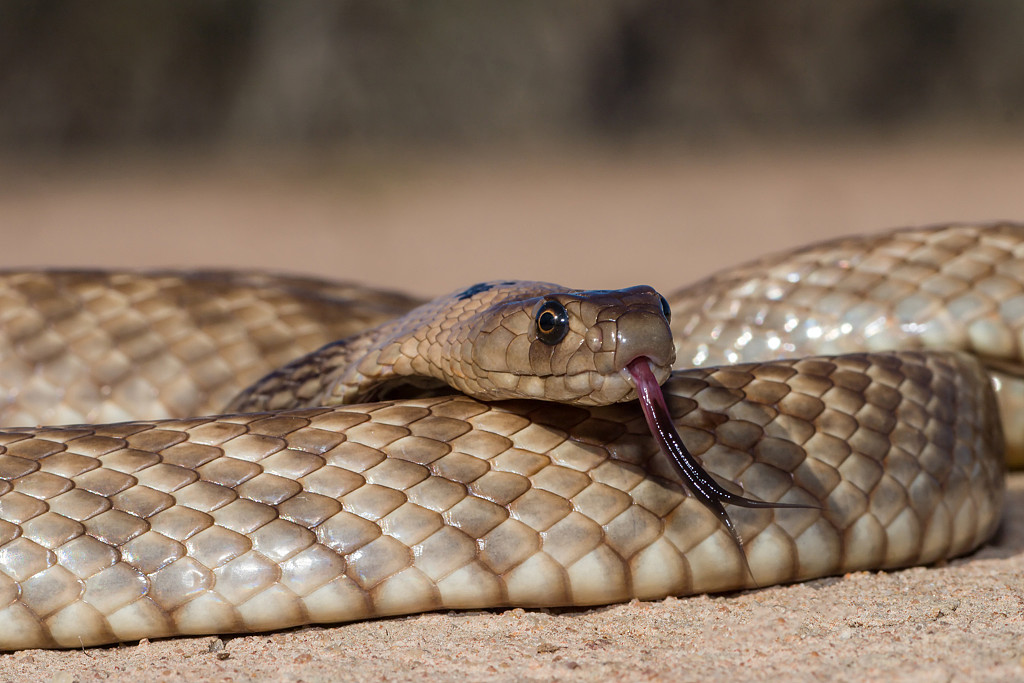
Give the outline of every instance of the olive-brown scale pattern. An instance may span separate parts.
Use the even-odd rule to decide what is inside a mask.
[[[669,465],[658,454],[636,407],[587,408],[519,403],[488,404],[452,397],[276,415],[190,418],[174,422],[2,431],[0,486],[0,648],[70,646],[168,634],[258,630],[451,606],[586,604],[793,580],[853,569],[900,566],[966,553],[995,530],[1002,493],[1001,439],[988,381],[969,357],[928,352],[845,357],[676,373],[668,386],[670,406],[688,446],[725,485],[746,496],[819,505],[820,509],[733,510],[753,578],[744,569],[740,550],[712,516],[683,494]],[[182,416],[219,410],[221,402],[277,363],[410,309],[414,300],[376,292],[363,304],[352,287],[254,274],[38,273],[0,273],[0,376],[6,425]],[[836,241],[732,270],[671,296],[680,365],[751,358],[758,346],[788,356],[900,346],[975,350],[994,377],[1005,416],[1020,390],[1022,226],[944,226]],[[527,360],[560,370],[553,351]],[[1024,421],[1007,421],[1010,446]],[[591,353],[608,353],[578,330]]]
[[[957,349],[979,356],[996,382],[1010,461],[1020,467],[1024,461],[1024,407],[1024,289],[1024,224],[1001,223],[988,225],[966,224],[907,229],[875,235],[838,239],[771,256],[721,272],[668,296],[674,314],[673,329],[679,367],[705,366],[821,354],[900,349]]]
[[[399,316],[419,303],[412,298],[344,284],[250,272],[180,272],[153,273],[70,271],[0,272],[0,426],[110,422],[143,418],[180,417],[221,412],[233,396],[262,376],[305,352]]]
[[[71,647],[179,634],[254,631],[448,608],[600,604],[635,597],[646,599],[804,579],[831,573],[928,562],[969,551],[987,538],[997,524],[1002,481],[1001,438],[990,387],[978,363],[964,355],[905,353],[820,358],[677,373],[666,387],[674,417],[689,445],[715,475],[762,499],[820,504],[820,508],[735,511],[753,578],[732,539],[708,511],[684,493],[668,465],[658,454],[635,404],[592,408],[527,402],[482,403],[463,395],[300,411],[85,427],[0,432],[0,648]]]

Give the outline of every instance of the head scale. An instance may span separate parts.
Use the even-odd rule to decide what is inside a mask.
[[[447,343],[453,363],[443,379],[465,393],[484,399],[530,398],[593,405],[612,403],[636,398],[635,387],[625,367],[636,358],[646,357],[659,381],[666,380],[675,357],[665,299],[649,286],[593,291],[571,290],[545,283],[493,283],[462,290],[475,292],[459,303],[475,303],[473,316],[455,315],[457,322],[449,327]]]

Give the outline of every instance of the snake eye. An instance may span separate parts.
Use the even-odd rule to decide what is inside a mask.
[[[660,300],[661,308],[663,314],[667,322],[671,322],[671,310],[669,304],[664,296],[660,296]]]
[[[563,340],[569,329],[568,315],[564,306],[556,301],[546,301],[538,311],[535,318],[538,338],[547,345],[554,345]]]

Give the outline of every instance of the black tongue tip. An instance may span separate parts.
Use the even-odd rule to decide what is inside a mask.
[[[775,503],[750,499],[731,493],[719,485],[686,448],[671,419],[663,393],[655,378],[647,359],[642,357],[629,362],[627,369],[635,383],[639,400],[651,433],[691,494],[716,516],[732,535],[738,546],[742,549],[742,539],[724,507],[725,503],[750,508],[803,508],[812,506],[784,503]]]

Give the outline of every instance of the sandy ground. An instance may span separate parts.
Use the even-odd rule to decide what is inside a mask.
[[[704,153],[519,155],[498,160],[370,160],[326,152],[319,160],[236,156],[212,162],[180,159],[158,163],[117,160],[72,164],[0,162],[0,267],[51,266],[245,266],[314,273],[429,294],[496,277],[539,278],[588,287],[615,287],[646,282],[668,291],[728,264],[814,239],[908,224],[1024,217],[1024,142],[937,144],[933,141],[868,147],[775,149],[719,154]],[[68,652],[27,651],[0,656],[0,680],[80,681],[103,680],[630,680],[912,680],[1021,679],[1024,667],[1024,474],[1013,476],[1003,528],[995,543],[943,566],[839,577],[733,595],[666,600],[583,610],[432,614],[254,636],[178,639]]]

